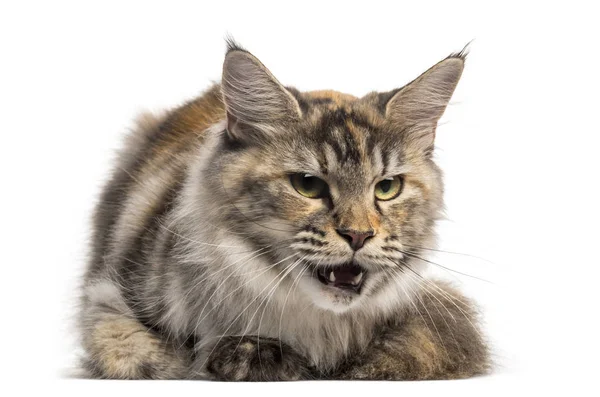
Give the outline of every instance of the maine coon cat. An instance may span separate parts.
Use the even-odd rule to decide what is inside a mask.
[[[93,376],[106,378],[151,379],[190,378],[226,380],[372,379],[444,379],[469,377],[489,371],[488,350],[478,328],[476,308],[451,285],[423,277],[427,253],[435,244],[434,226],[442,207],[442,175],[432,159],[436,127],[461,77],[465,59],[464,52],[450,55],[404,87],[383,93],[374,92],[360,98],[332,91],[302,92],[282,85],[257,58],[231,41],[224,61],[222,81],[192,101],[161,116],[143,115],[136,130],[130,135],[95,213],[92,255],[86,276],[80,321],[86,367]]]

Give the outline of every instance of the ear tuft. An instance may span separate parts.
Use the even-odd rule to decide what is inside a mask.
[[[228,34],[225,39],[226,43],[226,54],[230,52],[231,51],[241,51],[248,52],[245,48],[240,45],[232,36]]]
[[[463,60],[463,62],[466,61],[470,51],[470,47],[473,40],[472,40],[466,44],[461,51],[453,53],[452,53],[445,59],[454,58],[458,58]]]

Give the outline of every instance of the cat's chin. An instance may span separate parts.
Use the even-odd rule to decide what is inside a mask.
[[[313,289],[320,289],[317,291],[311,291],[310,295],[315,306],[321,309],[327,310],[339,314],[344,313],[352,309],[361,299],[360,295],[356,293],[350,293],[337,291],[331,288],[318,285],[314,285]]]

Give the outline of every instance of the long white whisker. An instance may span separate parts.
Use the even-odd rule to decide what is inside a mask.
[[[244,283],[236,288],[228,294],[216,304],[215,304],[211,310],[206,313],[203,317],[197,316],[200,318],[197,323],[196,329],[197,330],[204,319],[208,317],[208,315],[218,308],[220,304],[236,292],[241,289],[260,276],[279,264],[292,257],[298,255],[295,253],[291,255],[274,264],[270,265],[264,269],[261,269],[260,273],[248,280]],[[214,291],[218,291],[217,287]]]

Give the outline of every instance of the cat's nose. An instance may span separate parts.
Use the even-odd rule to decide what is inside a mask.
[[[359,231],[348,229],[336,229],[337,233],[345,239],[346,239],[353,250],[356,251],[363,247],[366,240],[374,236],[374,230],[363,231]]]

